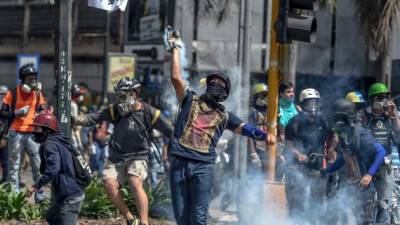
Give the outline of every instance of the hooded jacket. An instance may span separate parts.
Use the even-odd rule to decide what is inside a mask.
[[[84,194],[84,188],[78,184],[75,178],[75,172],[72,158],[72,154],[69,149],[71,146],[71,141],[63,135],[59,133],[49,134],[49,137],[41,145],[39,150],[41,159],[40,172],[42,175],[36,185],[36,188],[40,189],[45,185],[52,181],[52,188],[54,196],[57,202],[61,203],[68,199],[80,196]]]

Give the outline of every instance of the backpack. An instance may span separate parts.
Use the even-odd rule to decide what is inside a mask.
[[[93,177],[93,174],[90,168],[89,163],[87,163],[82,154],[72,145],[69,149],[71,153],[75,173],[75,177],[74,178],[76,179],[77,183],[84,187],[87,187],[90,183]]]

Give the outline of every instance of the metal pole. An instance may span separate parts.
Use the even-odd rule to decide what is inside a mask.
[[[268,72],[268,85],[269,89],[268,96],[267,121],[267,133],[277,134],[277,125],[278,103],[278,97],[279,75],[278,69],[279,63],[279,45],[276,39],[276,33],[275,29],[271,29],[270,56],[270,66]],[[269,182],[275,182],[275,167],[276,149],[276,145],[272,145],[267,147],[267,155],[268,153],[267,162],[267,171],[266,175]],[[272,24],[277,20],[279,4],[279,0],[272,0]]]
[[[109,69],[108,54],[110,46],[110,14],[107,10],[106,13],[106,17],[104,45],[104,50],[103,69],[102,89],[102,104],[104,105],[106,100],[107,94],[108,74]]]
[[[55,107],[59,125],[59,129],[65,136],[70,136],[71,130],[71,123],[70,119],[71,107],[71,80],[72,76],[71,65],[71,45],[72,23],[72,0],[56,0],[57,22],[57,26],[55,30],[55,57],[54,70],[56,78],[56,107]]]
[[[244,1],[246,0],[241,0],[237,3],[239,3],[239,13],[238,26],[237,55],[237,65],[240,69],[242,66],[242,56],[243,52],[242,48],[243,44],[242,42],[243,30],[243,19]],[[241,141],[240,137],[235,136],[233,143],[233,173],[236,180],[239,176],[240,152],[240,141]],[[242,80],[238,81],[235,88],[240,94],[241,88],[241,81]],[[237,108],[234,112],[238,115],[241,115],[241,109],[242,108],[238,107]]]
[[[244,21],[242,57],[242,70],[241,85],[242,83],[241,90],[241,118],[247,120],[249,114],[250,82],[251,71],[250,68],[250,62],[251,40],[251,11],[252,13],[251,2],[253,0],[244,0]],[[247,169],[247,138],[241,136],[239,151],[239,176],[242,177],[246,175]]]
[[[270,57],[269,52],[270,54],[270,47],[271,39],[270,34],[272,27],[272,15],[271,17],[272,11],[272,2],[271,0],[267,0],[267,13],[266,30],[267,34],[266,35],[266,50],[265,48],[266,54],[265,60],[266,66],[266,70],[270,69],[269,68],[270,61]]]
[[[335,74],[335,55],[336,37],[336,4],[333,4],[332,9],[332,16],[331,31],[331,35],[330,50],[330,54],[329,71],[329,75],[334,76]]]

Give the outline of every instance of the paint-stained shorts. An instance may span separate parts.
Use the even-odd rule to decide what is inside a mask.
[[[128,176],[135,176],[140,177],[143,181],[147,178],[148,174],[148,165],[146,160],[131,160],[126,162],[118,163],[113,163],[109,161],[106,164],[103,174],[103,182],[107,179],[113,179],[117,180],[120,184],[124,184],[127,180]]]

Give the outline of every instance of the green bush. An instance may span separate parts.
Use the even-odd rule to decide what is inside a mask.
[[[108,218],[112,217],[116,215],[116,209],[112,203],[109,199],[106,193],[100,180],[96,178],[88,186],[85,191],[85,199],[82,205],[81,212],[81,216],[88,218],[98,219],[101,218]]]
[[[0,187],[0,220],[7,220],[14,219],[27,221],[40,219],[44,219],[45,212],[49,205],[48,199],[43,202],[45,203],[39,204],[33,204],[28,202],[26,198],[26,191],[17,192],[8,184],[2,184]]]
[[[85,199],[81,211],[80,216],[93,219],[108,218],[118,216],[118,211],[114,205],[112,204],[107,195],[99,178],[95,178],[92,182],[86,189],[85,194]],[[158,209],[162,208],[166,208],[170,207],[171,203],[170,193],[168,188],[165,182],[161,181],[152,191],[147,184],[145,187],[145,190],[149,200],[149,217],[163,217]],[[128,186],[122,186],[121,191],[125,202],[132,213],[137,214],[134,197]],[[156,212],[157,215],[152,215],[152,212]],[[151,210],[156,209],[158,210]]]
[[[42,204],[34,204],[27,201],[25,191],[17,192],[8,184],[2,184],[0,187],[0,220],[9,220],[13,219],[25,221],[38,220],[44,219],[46,212],[50,205],[49,199],[46,199]],[[80,216],[85,218],[94,219],[99,219],[117,217],[118,215],[118,211],[108,197],[99,178],[95,178],[85,190],[85,199],[82,205]],[[169,218],[171,205],[171,200],[168,187],[165,181],[161,181],[152,191],[147,184],[145,190],[149,200],[149,217]],[[125,202],[134,214],[136,211],[135,202],[132,193],[126,185],[121,189]]]

